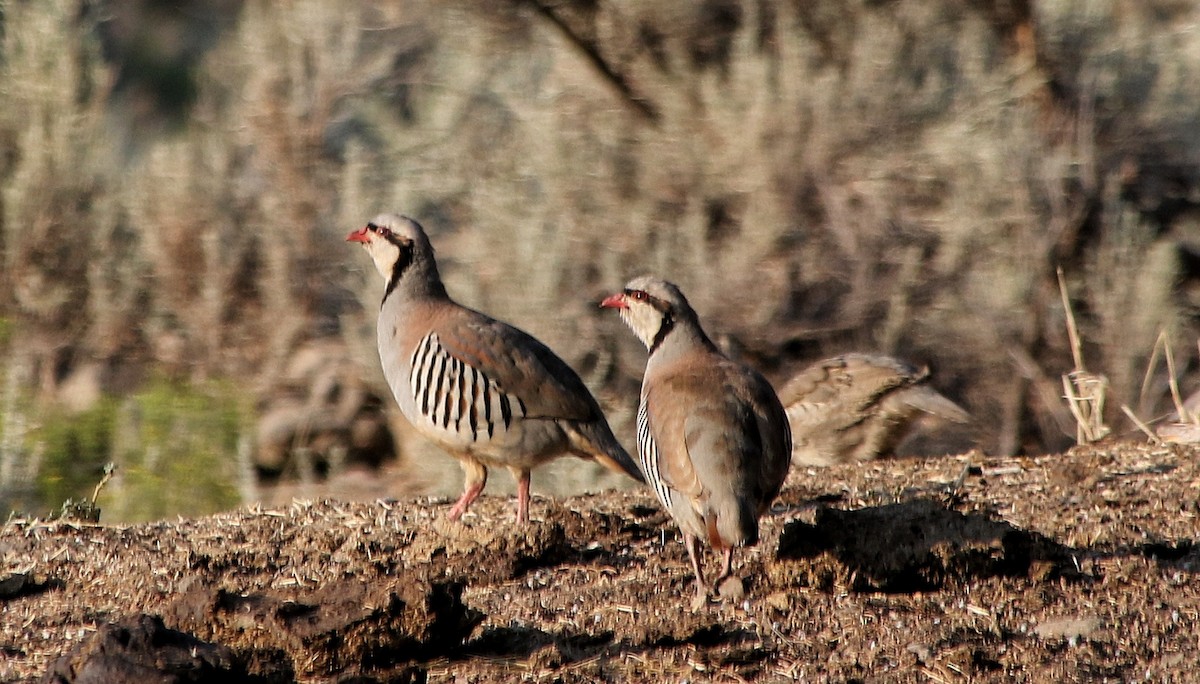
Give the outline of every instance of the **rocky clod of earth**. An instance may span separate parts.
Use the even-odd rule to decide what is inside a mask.
[[[794,469],[778,502],[762,522],[762,543],[742,556],[745,598],[693,604],[691,570],[674,526],[645,490],[551,500],[535,496],[530,526],[513,525],[511,500],[486,495],[460,523],[445,520],[447,501],[298,501],[283,509],[250,508],[212,517],[126,526],[12,519],[0,531],[0,680],[20,682],[204,682],[669,681],[1186,681],[1200,653],[1200,553],[1196,544],[1200,453],[1187,447],[1115,443],[1036,458],[993,458],[977,455]]]
[[[103,625],[69,654],[58,659],[53,665],[44,680],[48,684],[106,684],[112,682],[139,682],[159,684],[178,684],[223,681],[238,683],[251,681],[243,664],[229,647],[204,642],[189,634],[167,628],[160,617],[141,614]]]

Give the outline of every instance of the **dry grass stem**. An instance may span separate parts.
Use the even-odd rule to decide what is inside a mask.
[[[1080,444],[1092,443],[1110,434],[1111,430],[1104,422],[1104,408],[1108,384],[1105,376],[1087,371],[1084,365],[1081,340],[1069,298],[1062,268],[1056,270],[1067,324],[1067,331],[1074,363],[1074,370],[1062,376],[1063,387],[1068,406],[1076,421],[1076,441]]]
[[[1145,434],[1151,443],[1157,444],[1162,441],[1150,428],[1150,427],[1137,417],[1135,413],[1126,405],[1122,404],[1121,409],[1136,427]]]
[[[1176,369],[1169,337],[1165,330],[1160,333],[1159,340],[1163,348],[1168,370],[1168,382],[1172,399],[1176,409],[1179,421],[1183,423],[1195,423],[1195,419],[1188,410],[1181,396],[1178,383]]]
[[[1063,268],[1057,267],[1057,279],[1067,324],[1067,330],[1075,371],[1079,372],[1085,370],[1083,361],[1081,337],[1079,337],[1077,325],[1069,298]]]
[[[1200,440],[1200,416],[1195,415],[1188,407],[1180,391],[1177,371],[1169,335],[1165,329],[1160,331],[1151,354],[1142,383],[1141,398],[1144,404],[1146,396],[1150,393],[1160,354],[1166,361],[1168,387],[1175,411],[1175,419],[1159,425],[1156,431],[1151,431],[1145,422],[1136,417],[1133,411],[1126,406],[1121,407],[1137,428],[1149,435],[1153,443],[1164,441],[1178,443],[1194,443]],[[1151,423],[1163,420],[1156,417]]]

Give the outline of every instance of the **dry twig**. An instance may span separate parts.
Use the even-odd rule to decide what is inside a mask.
[[[1060,266],[1057,271],[1058,282],[1066,316],[1068,333],[1074,364],[1074,370],[1062,376],[1065,396],[1072,414],[1076,418],[1077,442],[1083,444],[1097,441],[1108,435],[1112,431],[1104,422],[1104,405],[1108,383],[1106,376],[1087,371],[1083,364],[1082,343],[1068,295],[1063,272]]]

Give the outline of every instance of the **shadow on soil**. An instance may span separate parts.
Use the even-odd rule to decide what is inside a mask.
[[[937,590],[949,584],[996,576],[1028,576],[1040,580],[1079,574],[1072,559],[1073,550],[1037,533],[1023,530],[980,513],[961,513],[926,498],[850,511],[832,508],[819,508],[813,525],[798,520],[787,524],[780,537],[776,563],[766,566],[769,581],[778,587],[803,586],[825,590],[846,589],[862,592],[910,593]]]
[[[460,656],[511,659],[518,661],[537,661],[541,667],[558,667],[593,658],[615,657],[620,654],[641,653],[688,644],[702,648],[718,644],[733,645],[755,642],[756,637],[753,632],[720,624],[709,624],[674,635],[662,634],[648,640],[618,638],[612,630],[592,633],[563,630],[552,632],[526,627],[489,628],[464,645]]]

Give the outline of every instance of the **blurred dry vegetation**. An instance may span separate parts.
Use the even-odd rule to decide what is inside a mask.
[[[430,230],[449,289],[459,300],[530,330],[575,365],[606,406],[619,436],[627,442],[645,353],[617,321],[595,310],[598,298],[643,271],[680,283],[713,334],[778,383],[815,358],[853,350],[881,352],[934,366],[936,387],[973,412],[974,425],[930,433],[909,448],[932,453],[979,448],[994,454],[1059,451],[1075,437],[1060,378],[1073,367],[1055,269],[1063,267],[1088,369],[1108,378],[1105,420],[1117,436],[1135,434],[1120,405],[1148,422],[1173,412],[1164,364],[1146,371],[1160,331],[1166,330],[1184,393],[1195,390],[1200,293],[1200,5],[1176,0],[817,0],[800,2],[591,0],[341,2],[8,0],[0,3],[0,505],[39,510],[65,495],[85,495],[108,459],[120,466],[108,509],[126,520],[208,510],[267,495],[264,485],[311,487],[324,475],[358,472],[345,487],[367,494],[455,490],[457,467],[408,435],[379,376],[373,330],[381,284],[365,257],[342,242],[346,233],[382,210],[410,213]],[[610,483],[574,461],[535,478],[535,491],[570,490]]]

